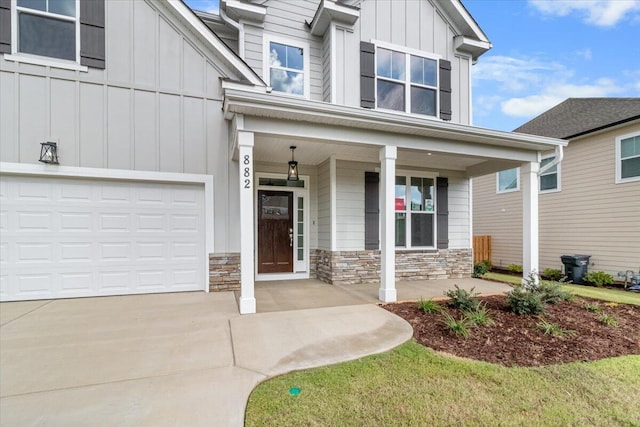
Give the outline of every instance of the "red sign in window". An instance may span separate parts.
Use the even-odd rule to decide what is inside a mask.
[[[400,211],[405,210],[405,207],[404,198],[395,198],[395,210],[399,210]]]

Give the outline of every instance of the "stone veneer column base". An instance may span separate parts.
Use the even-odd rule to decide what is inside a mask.
[[[473,269],[472,254],[471,249],[442,249],[438,250],[413,250],[396,252],[396,280],[424,280],[465,278],[470,277]],[[315,274],[318,279],[330,284],[380,284],[380,250],[348,251],[330,251],[318,249],[315,253],[316,266]],[[312,270],[314,258],[312,254]]]
[[[240,253],[218,253],[216,254],[209,254],[209,290],[212,292],[217,291],[240,290]]]

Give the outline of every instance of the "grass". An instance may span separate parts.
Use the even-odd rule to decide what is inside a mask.
[[[558,325],[547,321],[544,319],[537,323],[537,327],[547,335],[552,335],[558,337],[569,337],[575,335],[575,331],[565,329]]]
[[[568,284],[563,284],[562,289],[570,292],[576,295],[591,298],[607,301],[626,304],[640,305],[640,293],[636,293],[627,291],[614,289],[598,288],[589,286]],[[492,272],[488,272],[481,278],[515,285],[521,284],[522,278],[511,275]]]
[[[331,426],[350,426],[499,425],[551,426],[562,425],[588,425],[603,426],[640,424],[640,412],[637,407],[637,394],[640,389],[640,356],[628,356],[601,360],[596,362],[563,364],[539,368],[513,368],[441,355],[414,342],[408,342],[389,352],[333,366],[294,373],[274,378],[259,385],[250,396],[246,414],[246,426],[280,425]],[[298,386],[302,392],[297,396],[291,396],[288,390]]]

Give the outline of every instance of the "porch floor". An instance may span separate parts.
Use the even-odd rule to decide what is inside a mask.
[[[363,304],[379,304],[378,295],[379,285],[369,284],[337,285],[331,285],[316,279],[255,282],[255,294],[258,313],[284,311]],[[513,288],[506,284],[471,278],[458,279],[400,281],[396,283],[398,301],[415,301],[421,298],[427,299],[443,297],[445,291],[453,289],[456,284],[460,287],[469,290],[475,287],[474,291],[483,294],[493,294],[507,292]],[[235,298],[239,298],[238,290]]]

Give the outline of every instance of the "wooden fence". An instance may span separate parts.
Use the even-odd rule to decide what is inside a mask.
[[[491,236],[473,236],[473,248],[474,264],[476,264],[485,261],[491,261]]]

